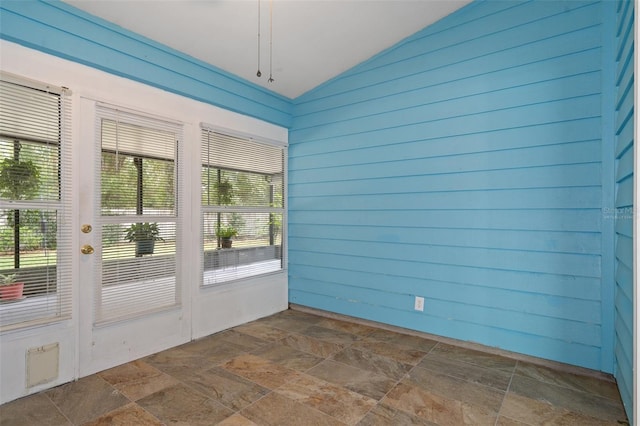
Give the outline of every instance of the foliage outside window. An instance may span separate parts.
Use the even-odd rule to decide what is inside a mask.
[[[100,196],[98,203],[101,214],[101,267],[97,291],[101,294],[96,303],[97,322],[116,320],[124,316],[139,315],[155,310],[173,306],[179,302],[179,284],[176,278],[177,268],[176,258],[179,251],[177,240],[179,225],[177,212],[178,198],[178,145],[181,129],[178,125],[131,113],[126,113],[104,107],[98,113],[100,160]]]
[[[0,293],[0,329],[4,330],[67,317],[70,313],[70,267],[69,256],[58,256],[69,250],[70,244],[67,227],[70,223],[70,205],[65,193],[70,177],[70,155],[66,144],[69,139],[68,114],[69,101],[63,90],[36,83],[22,82],[19,77],[0,73],[0,180],[0,275],[11,278],[18,283],[23,283],[22,291],[16,300],[5,300],[6,296]]]
[[[276,271],[282,270],[283,238],[282,226],[284,213],[283,197],[284,189],[284,148],[262,144],[251,140],[223,134],[203,128],[202,139],[202,160],[203,250],[204,258],[203,285],[209,285]]]

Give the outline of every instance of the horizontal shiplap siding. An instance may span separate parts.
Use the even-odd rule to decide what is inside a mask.
[[[296,100],[289,152],[289,244],[290,302],[588,367],[601,368],[602,330],[602,201],[601,49],[602,41],[601,4],[597,2],[556,1],[548,2],[476,2]],[[414,296],[425,297],[425,312],[414,311]]]
[[[616,160],[616,208],[615,212],[616,262],[615,329],[615,374],[628,416],[632,421],[633,397],[633,318],[633,223],[634,195],[633,191],[634,169],[634,50],[634,1],[618,1],[616,33],[616,111],[615,120],[616,142],[615,156]]]
[[[0,38],[102,70],[207,103],[287,127],[291,120],[291,101],[283,97],[210,65],[79,10],[62,2],[30,1],[0,1]]]

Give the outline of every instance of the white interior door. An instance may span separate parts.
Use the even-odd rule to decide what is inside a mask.
[[[181,124],[85,99],[81,99],[81,133],[80,196],[81,247],[79,307],[80,327],[79,376],[84,376],[189,341],[191,321],[185,314],[183,300],[188,300],[188,286],[182,284],[180,261],[182,242],[180,207],[182,201],[181,154],[182,130]]]

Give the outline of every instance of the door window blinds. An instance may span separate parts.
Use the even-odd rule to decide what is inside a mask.
[[[100,266],[96,268],[95,323],[101,323],[136,316],[175,306],[180,303],[180,281],[177,277],[179,269],[176,260],[180,251],[179,238],[181,226],[178,211],[181,194],[179,186],[182,181],[179,152],[183,129],[180,124],[120,110],[107,106],[99,106],[97,110],[96,127],[98,155],[96,167],[99,173],[96,208],[100,213],[100,225],[99,229],[101,245],[99,252]]]
[[[285,220],[284,197],[285,147],[262,143],[250,138],[236,136],[218,131],[204,124],[201,129],[203,245],[203,286],[212,285],[263,274],[283,270],[283,225]]]
[[[25,80],[5,73],[0,73],[0,279],[0,330],[2,331],[65,319],[71,317],[71,212],[71,156],[70,117],[71,103],[69,90]]]

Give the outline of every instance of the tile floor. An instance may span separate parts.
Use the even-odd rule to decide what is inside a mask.
[[[422,338],[292,310],[250,323],[27,397],[0,406],[0,425],[278,425],[503,425],[619,425],[627,422],[615,384],[609,381],[557,371],[525,362],[454,346]]]

